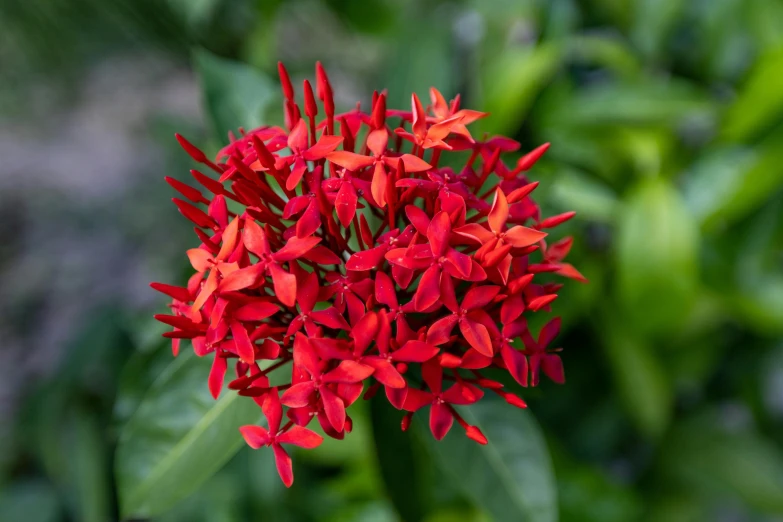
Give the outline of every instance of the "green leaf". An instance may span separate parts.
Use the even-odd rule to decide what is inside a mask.
[[[67,465],[67,479],[62,485],[67,490],[67,497],[73,511],[75,519],[85,522],[101,522],[111,519],[111,505],[112,493],[109,488],[110,480],[110,467],[107,457],[108,452],[102,426],[94,414],[83,407],[74,407],[60,430],[65,439],[60,443],[69,450],[63,452]]]
[[[210,19],[213,15],[221,0],[168,0],[171,9],[195,31],[203,27]]]
[[[728,147],[706,152],[687,174],[685,180],[684,193],[687,203],[702,224],[703,229],[710,230],[745,217],[756,209],[783,185],[783,170],[778,167],[783,161],[783,129],[779,129],[754,147]]]
[[[261,73],[246,65],[220,58],[204,50],[196,50],[193,57],[203,92],[203,102],[214,136],[223,144],[227,131],[235,131],[240,127],[251,129],[263,124],[264,109],[273,97],[274,88],[271,80]]]
[[[663,124],[670,125],[681,122],[685,117],[710,116],[714,110],[709,98],[704,92],[692,84],[682,80],[661,80],[642,77],[633,82],[610,84],[602,84],[584,89],[559,108],[558,117],[571,124],[594,126],[598,124]]]
[[[482,75],[483,110],[491,113],[491,117],[480,120],[475,124],[480,131],[502,134],[513,133],[526,117],[537,95],[551,80],[562,64],[563,50],[561,44],[547,43],[535,47],[525,48],[511,48],[493,57]]]
[[[736,267],[735,274],[735,290],[726,297],[726,305],[735,308],[747,323],[760,332],[775,335],[783,332],[783,275],[780,270],[780,258],[783,241],[783,200],[778,199],[770,202],[750,223],[746,223],[742,228],[744,235],[733,260]]]
[[[53,487],[44,480],[19,480],[0,490],[0,520],[7,521],[44,522],[57,522],[62,520],[61,507],[58,503],[57,493]]]
[[[616,388],[628,415],[642,433],[652,437],[660,436],[669,424],[672,415],[674,394],[670,383],[660,362],[648,345],[644,341],[622,326],[623,320],[613,314],[606,317],[601,331],[604,337],[604,349],[609,362]]]
[[[740,91],[736,99],[727,111],[723,125],[723,137],[729,141],[744,141],[756,135],[770,125],[779,122],[783,111],[783,75],[779,74],[783,66],[783,46],[769,52],[759,59],[751,72],[745,85]]]
[[[748,427],[732,426],[730,412],[709,411],[684,422],[669,435],[661,450],[661,469],[665,480],[673,482],[689,490],[712,496],[736,495],[754,509],[771,514],[783,514],[783,455],[777,446]]]
[[[426,417],[419,414],[418,428],[441,468],[464,495],[500,522],[511,521],[552,522],[558,519],[556,487],[548,450],[540,430],[531,413],[517,410],[502,401],[486,400],[459,411],[467,422],[479,426],[489,441],[488,445],[482,446],[467,438],[461,428],[455,425],[446,438],[439,442],[434,440],[425,425]]]
[[[678,0],[638,0],[634,2],[636,9],[634,25],[631,34],[631,38],[644,55],[658,60],[666,50],[670,36],[684,9],[686,4]]]
[[[420,440],[411,433],[402,432],[400,428],[402,413],[393,408],[385,399],[370,400],[370,410],[376,453],[381,475],[388,495],[401,518],[407,522],[419,522],[425,518],[429,511],[429,502],[431,494],[431,460]]]
[[[638,59],[622,39],[613,35],[599,34],[579,34],[568,39],[568,50],[569,60],[576,63],[603,67],[624,78],[632,79],[640,74],[641,66]]]
[[[695,222],[675,188],[661,178],[644,179],[628,194],[624,207],[619,215],[616,248],[618,290],[621,303],[628,316],[641,332],[670,332],[684,324],[694,303],[697,284],[697,255],[699,244],[699,233]]]
[[[411,92],[416,92],[424,105],[428,104],[430,87],[436,87],[448,98],[454,97],[454,71],[450,57],[453,52],[449,44],[449,25],[439,23],[443,13],[437,14],[425,7],[413,10],[406,10],[393,34],[393,51],[387,73],[383,78],[383,87],[388,87],[388,106],[410,110]]]
[[[616,195],[609,187],[576,170],[568,169],[554,177],[549,196],[559,207],[576,211],[580,219],[584,220],[608,223],[612,222],[615,213],[619,207]]]
[[[564,451],[552,446],[552,455],[557,476],[558,492],[560,503],[560,522],[625,522],[638,519],[643,510],[641,500],[631,486],[621,483],[596,466],[591,466],[574,460]]]
[[[206,380],[209,370],[209,361],[187,352],[178,357],[156,381],[121,433],[117,451],[115,472],[119,491],[120,507],[123,517],[148,517],[162,513],[195,490],[233,456],[241,447],[243,442],[238,429],[241,425],[257,423],[262,419],[261,411],[253,401],[225,390],[219,400],[213,400],[207,388]]]

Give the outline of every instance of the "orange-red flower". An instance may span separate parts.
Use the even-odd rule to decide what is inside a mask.
[[[176,356],[182,340],[190,340],[196,355],[213,357],[206,384],[214,397],[220,395],[231,362],[236,375],[227,388],[257,402],[266,417],[266,426],[244,426],[239,429],[251,448],[272,447],[280,476],[287,487],[293,483],[292,462],[283,444],[314,448],[323,439],[306,427],[316,418],[327,435],[341,440],[352,427],[349,406],[363,396],[369,400],[382,387],[389,402],[402,413],[403,429],[420,409],[429,407],[429,425],[435,439],[442,439],[456,422],[468,437],[484,445],[488,442],[477,426],[468,425],[457,409],[479,401],[489,390],[516,407],[526,407],[520,396],[481,374],[488,367],[507,371],[520,386],[537,385],[541,371],[556,383],[565,381],[559,350],[548,348],[561,327],[558,319],[551,320],[535,338],[525,317],[550,310],[561,285],[554,278],[586,279],[564,259],[572,246],[571,237],[550,242],[546,232],[573,217],[573,212],[544,218],[531,195],[537,185],[525,176],[546,151],[548,143],[519,158],[513,169],[506,162],[522,145],[502,135],[476,142],[466,126],[488,114],[461,108],[459,95],[449,102],[434,88],[430,91],[431,105],[425,109],[414,93],[410,112],[387,110],[385,93],[375,94],[370,111],[335,112],[332,87],[321,65],[317,64],[315,89],[305,80],[302,111],[286,69],[279,67],[284,97],[285,128],[270,126],[241,132],[212,159],[180,135],[176,138],[193,160],[206,166],[214,175],[191,171],[199,189],[172,178],[165,179],[185,199],[173,199],[180,212],[194,224],[198,244],[186,252],[195,272],[184,287],[155,283],[151,286],[171,298],[170,313],[155,316],[174,330],[166,333]]]

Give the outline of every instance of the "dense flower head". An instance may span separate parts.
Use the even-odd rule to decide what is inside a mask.
[[[543,272],[583,281],[583,276],[564,260],[571,247],[571,237],[550,242],[546,231],[573,217],[573,212],[544,218],[531,196],[538,183],[527,180],[526,173],[547,150],[548,143],[522,156],[512,167],[505,163],[502,155],[520,150],[520,143],[500,135],[476,140],[466,126],[488,114],[461,108],[459,96],[449,102],[433,87],[428,107],[413,93],[410,111],[386,109],[386,93],[373,93],[371,110],[335,113],[331,84],[319,63],[315,90],[305,79],[303,112],[284,66],[279,66],[284,98],[285,127],[266,126],[233,136],[213,161],[179,134],[177,139],[188,154],[211,174],[191,170],[199,189],[170,178],[165,179],[184,197],[173,199],[181,213],[194,224],[200,244],[186,253],[195,272],[185,288],[154,282],[152,287],[172,298],[171,314],[155,317],[175,329],[168,333],[176,356],[182,339],[190,339],[195,355],[213,358],[207,384],[215,399],[221,393],[230,360],[237,376],[228,385],[230,390],[255,401],[263,411],[267,426],[242,426],[239,431],[251,447],[272,446],[281,478],[288,487],[293,481],[292,462],[283,445],[314,448],[323,438],[306,426],[315,421],[326,435],[341,440],[353,425],[345,409],[359,399],[382,395],[402,413],[402,429],[406,431],[416,413],[427,408],[432,435],[440,441],[456,421],[468,437],[483,445],[488,441],[477,426],[470,426],[457,411],[493,392],[520,409],[527,405],[518,395],[481,373],[490,367],[507,371],[520,386],[536,386],[541,373],[559,384],[565,381],[559,349],[550,347],[560,328],[560,319],[551,319],[535,337],[527,327],[526,314],[548,312],[562,284],[536,281]]]

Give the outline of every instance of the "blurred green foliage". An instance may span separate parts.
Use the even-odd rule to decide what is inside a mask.
[[[472,412],[490,439],[490,448],[479,448],[451,435],[439,447],[417,432],[399,434],[397,413],[360,405],[353,414],[356,431],[347,440],[295,455],[296,486],[286,492],[275,476],[269,452],[240,449],[233,425],[249,413],[229,404],[205,402],[208,362],[182,358],[173,363],[153,321],[121,307],[90,314],[55,375],[30,388],[15,425],[10,458],[0,460],[0,521],[104,521],[130,515],[164,521],[461,521],[512,520],[588,522],[740,520],[771,521],[783,518],[783,52],[783,4],[775,0],[716,0],[708,3],[673,0],[359,0],[100,2],[89,0],[54,2],[9,0],[0,7],[1,58],[16,68],[0,92],[3,107],[11,107],[42,74],[76,82],[86,64],[115,52],[163,53],[194,68],[202,88],[206,117],[202,143],[216,149],[230,126],[280,120],[273,66],[282,58],[297,79],[311,74],[314,60],[324,61],[344,109],[355,94],[389,87],[391,101],[403,106],[411,89],[423,96],[432,84],[450,96],[462,91],[465,105],[494,113],[480,123],[480,132],[512,134],[528,150],[547,140],[553,145],[532,176],[543,181],[537,194],[547,213],[577,210],[568,232],[576,237],[572,261],[592,282],[564,287],[554,311],[563,316],[567,384],[522,391],[531,408],[526,413],[491,403]]]

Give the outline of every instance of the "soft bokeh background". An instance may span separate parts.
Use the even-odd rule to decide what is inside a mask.
[[[3,0],[0,7],[0,521],[108,521],[120,518],[116,450],[124,425],[171,357],[150,314],[162,310],[164,299],[147,288],[149,280],[184,281],[186,249],[194,243],[187,223],[176,211],[163,175],[186,179],[191,163],[172,138],[175,130],[214,152],[231,125],[281,120],[274,64],[282,59],[297,80],[311,76],[316,59],[325,63],[342,108],[385,87],[393,103],[403,108],[409,93],[437,85],[449,98],[460,91],[467,106],[494,113],[476,132],[509,133],[528,150],[547,140],[554,144],[531,176],[542,181],[537,197],[548,212],[578,210],[567,231],[577,237],[572,259],[592,283],[567,285],[554,307],[563,318],[567,384],[522,391],[544,435],[555,474],[559,520],[566,522],[685,521],[783,521],[783,3],[776,0],[405,0],[118,0]],[[395,459],[429,469],[429,458],[419,445],[398,448],[399,438],[384,439],[384,424],[395,428],[398,418],[360,408],[354,414],[356,431],[346,441],[295,456],[296,486],[288,492],[278,483],[268,453],[243,449],[194,494],[152,519],[164,521],[380,521],[438,522],[500,519],[470,493],[471,475],[450,481],[435,472],[421,488],[417,472],[395,469]],[[176,403],[162,412],[194,425],[186,407]],[[206,388],[205,360],[187,385]],[[510,427],[520,411],[505,409]],[[522,519],[511,513],[501,522]]]

